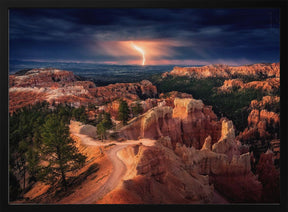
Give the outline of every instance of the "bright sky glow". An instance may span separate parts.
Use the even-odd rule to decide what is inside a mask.
[[[144,50],[134,44],[135,43],[131,42],[132,47],[136,50],[142,54],[142,65],[145,65],[145,52],[143,51]]]

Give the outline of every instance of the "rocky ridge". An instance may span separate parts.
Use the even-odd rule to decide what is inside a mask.
[[[217,117],[212,110],[212,106],[204,106],[203,102],[200,100],[185,98],[183,99],[175,98],[174,103],[174,108],[170,106],[158,106],[151,109],[144,114],[131,120],[128,125],[121,129],[120,135],[127,139],[133,139],[144,138],[157,139],[163,136],[170,136],[173,146],[178,142],[182,143],[188,146],[194,146],[195,148],[200,149],[208,135],[212,135],[212,143],[214,143],[220,138],[221,122],[217,120]]]
[[[121,98],[131,101],[138,100],[142,98],[157,97],[157,89],[150,81],[144,80],[138,83],[119,83],[101,87],[96,87],[94,83],[89,81],[78,81],[77,77],[71,71],[67,71],[49,68],[50,69],[33,69],[28,71],[21,75],[9,75],[9,106],[10,113],[29,104],[35,104],[36,102],[47,101],[51,104],[54,102],[57,104],[62,103],[68,103],[75,107],[83,105],[87,106],[90,103],[101,105],[115,100]]]
[[[240,79],[233,79],[225,80],[222,86],[218,88],[218,91],[223,92],[231,92],[235,89],[259,89],[259,90],[272,92],[275,91],[280,88],[280,78],[267,78],[266,80],[262,81],[254,81],[246,83],[242,82],[244,81]]]
[[[95,97],[95,100],[96,104],[102,104],[107,102],[111,102],[114,100],[121,98],[130,102],[136,100],[156,97],[157,95],[157,88],[151,82],[147,80],[144,80],[138,83],[121,83],[111,84],[107,86],[93,88],[89,89],[90,94]]]
[[[208,203],[213,201],[214,191],[213,185],[209,184],[208,177],[197,174],[191,175],[190,172],[185,169],[183,162],[180,157],[175,154],[173,150],[162,145],[160,141],[154,146],[149,147],[141,145],[130,146],[122,150],[119,153],[120,158],[124,161],[129,168],[129,174],[124,179],[123,183],[115,190],[106,195],[103,199],[97,202],[101,204],[105,203],[128,204],[126,203],[147,204],[191,204]]]
[[[186,114],[199,113],[205,107],[201,101],[192,99],[180,99],[176,98],[174,101],[175,108],[164,106],[154,108],[148,111],[136,120],[130,122],[128,126],[123,128],[122,135],[130,139],[137,139],[138,134],[131,129],[141,129],[141,139],[149,138],[158,139],[155,146],[149,147],[141,145],[131,146],[124,149],[120,152],[120,156],[129,168],[129,173],[124,179],[123,184],[117,189],[108,194],[101,200],[97,203],[104,203],[108,202],[117,203],[127,203],[135,201],[138,203],[157,203],[161,202],[178,203],[207,203],[212,202],[214,194],[214,185],[221,193],[225,193],[231,202],[244,202],[248,199],[251,202],[256,202],[260,200],[262,187],[256,176],[252,173],[250,164],[251,156],[247,149],[243,152],[243,146],[235,137],[235,131],[232,121],[223,118],[219,123],[221,128],[214,143],[215,138],[213,134],[208,133],[199,149],[198,143],[192,144],[181,141],[181,132],[176,136],[180,136],[177,141],[173,141],[173,134],[169,134],[166,126],[174,123],[174,127],[177,125],[173,117],[175,109],[175,120],[181,121],[178,117],[177,110],[186,111]],[[201,125],[196,126],[196,130],[200,131]],[[218,186],[223,184],[223,179],[225,179],[225,186]],[[173,128],[173,133],[177,132],[177,128]]]
[[[280,63],[274,63],[270,64],[258,64],[238,66],[231,66],[219,64],[214,65],[210,65],[199,67],[174,67],[172,71],[168,72],[165,72],[162,76],[162,77],[166,77],[170,75],[175,76],[185,76],[198,78],[217,77],[222,77],[229,78],[241,75],[243,76],[247,75],[262,76],[264,75],[268,77],[275,77],[279,78],[280,76]]]
[[[266,109],[271,105],[276,104],[280,104],[280,97],[274,96],[265,96],[259,101],[255,100],[251,101],[250,106],[251,111],[249,115],[247,120],[248,124],[248,127],[242,132],[238,135],[238,139],[244,142],[250,141],[251,140],[276,138],[279,137],[280,119],[280,115],[277,113]]]

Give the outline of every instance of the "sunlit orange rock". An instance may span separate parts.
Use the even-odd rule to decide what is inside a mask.
[[[34,104],[38,101],[48,101],[51,105],[54,101],[56,104],[63,103],[71,104],[71,106],[78,107],[83,105],[86,106],[90,103],[98,105],[102,105],[122,98],[130,103],[136,100],[143,98],[156,97],[157,95],[157,89],[150,81],[144,80],[138,83],[118,83],[101,87],[96,87],[94,83],[89,81],[78,81],[78,78],[71,71],[67,71],[49,68],[45,69],[34,69],[21,73],[22,74],[9,75],[9,92],[10,96],[9,109],[12,112],[22,107],[30,104]],[[113,103],[111,111],[113,113],[117,109],[115,103]]]
[[[256,76],[256,75],[260,76],[275,77],[279,78],[280,76],[280,63],[273,63],[269,64],[258,64],[238,66],[231,66],[219,64],[214,65],[210,65],[199,67],[174,67],[172,71],[163,73],[161,77],[167,77],[168,75],[177,76],[184,76],[200,78],[215,77],[229,77],[243,75],[252,75]]]
[[[202,146],[207,136],[211,135],[212,139],[212,143],[214,143],[219,139],[221,132],[221,122],[217,120],[217,116],[213,112],[211,107],[204,106],[203,101],[189,98],[179,99],[181,98],[175,98],[174,103],[174,108],[167,106],[158,106],[151,109],[144,114],[131,120],[128,125],[121,129],[121,135],[128,139],[137,139],[138,137],[156,139],[160,138],[162,136],[170,136],[173,146],[178,142],[183,143],[188,146],[193,146],[198,149],[202,148]]]
[[[223,92],[231,92],[235,89],[255,89],[265,91],[273,92],[280,88],[280,78],[268,78],[262,81],[253,81],[246,83],[245,83],[240,79],[233,79],[225,80],[222,86],[218,88],[218,91]]]

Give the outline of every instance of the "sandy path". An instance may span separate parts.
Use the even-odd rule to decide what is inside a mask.
[[[117,156],[117,152],[130,145],[134,145],[137,144],[142,143],[143,145],[150,146],[154,145],[155,141],[155,140],[146,139],[136,140],[128,140],[124,142],[104,142],[104,143],[98,140],[96,140],[86,135],[77,133],[76,132],[72,132],[75,136],[79,137],[84,145],[91,146],[106,146],[110,144],[116,144],[110,148],[106,153],[107,153],[107,157],[111,160],[113,167],[112,171],[109,177],[99,189],[91,195],[87,197],[84,198],[75,204],[95,204],[96,201],[100,199],[115,188],[119,184],[126,173],[127,168],[123,161]]]
[[[117,152],[131,144],[128,144],[124,145],[114,145],[116,146],[107,151],[107,155],[110,160],[111,160],[113,165],[113,169],[111,174],[105,183],[94,193],[78,202],[77,204],[92,204],[94,203],[101,198],[106,194],[114,189],[119,183],[126,172],[126,166],[123,162],[117,155]]]

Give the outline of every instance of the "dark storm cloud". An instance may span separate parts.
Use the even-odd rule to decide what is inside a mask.
[[[95,60],[99,61],[113,59],[112,55],[106,55],[100,51],[101,42],[110,41],[141,40],[169,40],[180,41],[188,44],[171,47],[175,53],[170,56],[164,55],[163,59],[183,59],[205,60],[211,63],[221,60],[226,61],[238,60],[256,62],[274,62],[279,61],[279,11],[275,9],[12,9],[10,13],[10,59],[62,59]],[[99,46],[99,52],[95,51]]]

